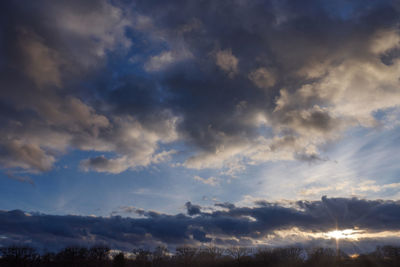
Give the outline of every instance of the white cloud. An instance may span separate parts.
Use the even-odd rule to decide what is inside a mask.
[[[61,78],[60,67],[62,63],[62,60],[58,52],[52,49],[45,45],[44,40],[39,36],[33,32],[25,29],[21,28],[20,33],[19,45],[21,49],[25,56],[24,68],[27,75],[35,82],[37,86],[42,87],[46,85],[50,85],[61,86]]]
[[[231,49],[226,49],[228,50],[220,50],[216,52],[216,64],[224,71],[228,73],[229,77],[231,77],[231,78],[237,74],[238,70],[238,64],[239,60],[233,55]]]
[[[194,180],[198,181],[204,184],[210,185],[211,186],[215,186],[219,184],[219,180],[216,178],[215,177],[203,178],[199,176],[194,176]]]
[[[145,70],[150,72],[153,71],[158,71],[163,69],[167,66],[171,64],[175,61],[175,58],[173,56],[171,51],[167,51],[155,56],[152,56],[148,62],[146,62],[145,67],[144,65]]]
[[[380,54],[386,52],[391,49],[400,47],[400,36],[398,30],[394,29],[388,29],[384,30],[381,30],[375,33],[372,39],[370,46],[371,51],[376,54]]]
[[[155,72],[165,70],[169,67],[178,62],[183,61],[189,59],[193,57],[191,53],[187,50],[184,48],[181,49],[176,51],[165,51],[157,55],[153,56],[151,56],[149,60],[144,64],[144,69],[148,72]]]
[[[56,25],[65,36],[70,36],[75,39],[83,38],[90,42],[92,47],[91,51],[87,51],[94,56],[103,57],[107,50],[112,50],[120,46],[123,48],[128,48],[131,44],[131,40],[125,36],[125,29],[132,26],[132,22],[127,16],[121,8],[113,5],[108,1],[104,0],[100,0],[95,7],[95,12],[87,12],[81,13],[83,10],[76,10],[72,5],[58,6],[57,2],[51,6],[53,9]],[[80,60],[84,60],[87,57],[85,56]]]
[[[97,138],[97,142],[91,145],[83,145],[80,149],[110,152],[116,153],[117,157],[109,159],[103,156],[100,156],[85,160],[81,162],[81,168],[86,171],[92,170],[102,172],[119,173],[128,169],[132,169],[143,166],[147,166],[153,163],[158,163],[169,159],[171,155],[175,153],[175,150],[163,151],[158,151],[160,143],[167,143],[175,141],[178,137],[176,127],[178,119],[170,114],[166,112],[164,120],[160,121],[155,129],[143,125],[133,117],[129,116],[112,118],[113,129],[107,133],[103,133]]]
[[[274,75],[268,69],[264,68],[259,68],[253,71],[254,72],[249,73],[248,77],[257,87],[266,89],[275,85],[276,81],[276,79]]]

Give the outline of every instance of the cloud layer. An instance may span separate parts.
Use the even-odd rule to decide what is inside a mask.
[[[335,243],[333,239],[322,234],[337,229],[357,229],[356,232],[365,232],[365,239],[360,234],[359,245],[362,249],[362,243],[374,240],[375,246],[381,240],[394,240],[398,237],[400,221],[400,206],[399,202],[375,200],[371,201],[353,198],[330,198],[324,197],[319,201],[308,202],[304,201],[294,202],[289,205],[280,203],[271,203],[264,201],[258,201],[255,207],[236,207],[229,203],[217,203],[213,209],[203,207],[186,202],[187,215],[183,214],[171,215],[137,209],[133,207],[124,207],[117,211],[137,218],[125,218],[118,216],[105,217],[83,216],[59,216],[40,214],[27,214],[21,211],[0,211],[0,244],[26,243],[54,249],[69,245],[87,245],[99,243],[105,243],[114,248],[129,249],[135,246],[153,246],[164,244],[171,246],[186,244],[195,244],[210,243],[221,246],[241,245],[246,246],[271,245],[293,245],[293,242],[305,241],[304,245],[316,245],[321,242]]]

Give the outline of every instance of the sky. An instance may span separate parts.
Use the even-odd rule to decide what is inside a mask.
[[[52,249],[74,244],[86,245],[104,243],[114,248],[127,250],[140,246],[200,244],[253,246],[268,245],[335,246],[337,240],[327,233],[336,230],[347,230],[342,247],[357,252],[400,241],[400,5],[399,1],[349,0],[257,0],[205,1],[51,0],[24,1],[17,0],[0,2],[0,245],[19,243]]]

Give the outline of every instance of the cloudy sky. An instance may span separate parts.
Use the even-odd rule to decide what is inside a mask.
[[[139,245],[201,243],[253,245],[321,242],[334,243],[327,232],[337,229],[352,229],[353,237],[343,241],[372,247],[381,242],[400,241],[400,24],[400,5],[399,1],[349,0],[257,0],[205,1],[49,0],[27,1],[0,1],[0,244],[24,242],[46,247],[75,243],[106,242],[117,248],[127,248]]]

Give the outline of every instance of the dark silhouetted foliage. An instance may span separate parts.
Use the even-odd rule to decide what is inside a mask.
[[[118,254],[114,256],[113,261],[113,262],[112,266],[115,267],[124,267],[125,265],[125,260],[126,262],[125,258],[124,253],[121,252],[119,253]]]
[[[166,247],[160,246],[153,250],[138,248],[129,253],[119,252],[110,254],[110,249],[105,246],[95,246],[90,248],[80,247],[68,247],[56,253],[48,253],[39,254],[34,248],[26,246],[12,246],[0,248],[0,267],[56,267],[60,266],[77,267],[199,267],[212,267],[304,267],[308,266],[337,267],[341,266],[362,267],[400,266],[400,247],[390,246],[379,247],[371,253],[350,256],[339,250],[324,248],[303,249],[295,247],[279,248],[272,248],[264,247],[256,249],[241,247],[232,247],[225,249],[212,246],[206,246],[199,248],[188,246],[181,246],[176,248],[175,253],[171,254]]]

